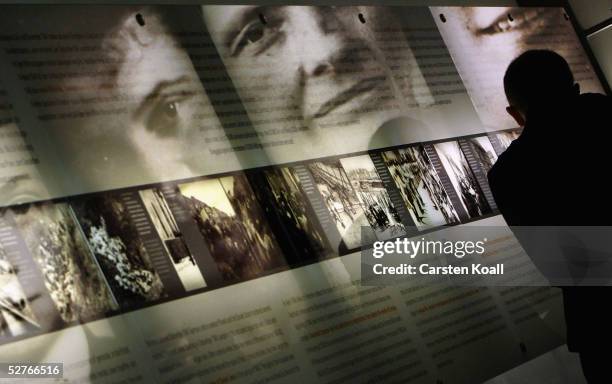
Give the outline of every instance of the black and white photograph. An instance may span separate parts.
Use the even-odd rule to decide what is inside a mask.
[[[495,163],[498,157],[491,143],[491,142],[487,136],[480,136],[478,137],[474,137],[467,140],[473,153],[477,160],[482,166],[485,173],[488,173]]]
[[[231,176],[219,178],[219,181],[222,186],[240,221],[245,230],[246,235],[245,240],[249,247],[250,251],[254,258],[260,261],[264,271],[269,271],[287,266],[284,256],[277,242],[276,238],[268,224],[266,218],[244,173],[236,173]]]
[[[206,287],[206,283],[202,273],[194,257],[188,247],[165,197],[159,188],[138,191],[151,221],[175,269],[184,288],[188,292],[197,289]]]
[[[75,221],[69,206],[63,203],[44,203],[42,204],[31,204],[22,209],[13,209],[13,217],[24,240],[43,277],[45,286],[62,319],[66,323],[82,322],[104,317],[107,314],[118,309],[117,303],[99,266],[94,258],[78,225]]]
[[[458,142],[452,141],[435,144],[434,147],[439,157],[443,167],[451,182],[469,217],[474,218],[490,213],[491,210],[483,194],[464,154],[461,150]]]
[[[505,151],[510,145],[510,144],[520,136],[520,130],[509,130],[505,131],[499,132],[494,133],[500,145],[502,151]]]
[[[199,6],[91,5],[56,5],[39,16],[40,8],[33,6],[14,7],[0,15],[0,23],[7,33],[57,36],[57,42],[64,36],[79,35],[79,39],[71,39],[71,49],[46,49],[53,41],[19,40],[2,40],[2,49],[14,49],[14,61],[30,60],[30,49],[36,50],[37,67],[34,74],[29,66],[14,66],[15,75],[21,78],[23,87],[44,88],[46,92],[24,96],[24,101],[38,118],[32,121],[31,135],[42,133],[43,144],[59,158],[62,171],[52,174],[59,180],[66,178],[80,181],[64,183],[71,188],[63,196],[192,177],[239,165],[232,152],[210,152],[224,140],[224,133],[190,55],[190,48],[202,42],[205,29]],[[57,62],[62,62],[62,73],[57,73]],[[64,102],[52,102],[60,97]]]
[[[30,306],[29,300],[24,293],[21,283],[19,282],[15,268],[8,258],[4,247],[0,242],[0,341],[13,337],[17,337],[41,328]]]
[[[285,251],[285,256],[289,265],[293,267],[324,259],[331,256],[333,252],[313,210],[309,205],[300,185],[298,178],[293,168],[289,167],[273,168],[247,175],[252,188],[268,218],[268,222],[277,236],[278,242]]]
[[[318,190],[321,195],[330,214],[340,234],[344,247],[348,250],[359,248],[363,244],[369,244],[376,241],[376,236],[369,222],[362,204],[339,160],[330,160],[328,161],[321,161],[309,164],[308,168],[313,177]],[[369,236],[362,240],[362,227],[371,229],[363,232]]]
[[[361,203],[365,214],[378,239],[381,240],[386,240],[406,234],[404,225],[401,221],[399,214],[396,208],[392,203],[388,193],[383,184],[369,155],[358,156],[340,159],[340,162],[358,198]]]
[[[224,280],[231,282],[251,279],[286,266],[283,255],[260,207],[244,175],[235,175],[221,178],[207,179],[179,185],[178,190],[184,205],[195,222]]]
[[[420,230],[451,224],[459,223],[459,217],[435,170],[422,146],[411,147],[383,152],[382,157],[391,175],[416,226]]]
[[[516,123],[507,113],[505,109],[508,103],[503,87],[503,78],[506,70],[511,61],[525,51],[532,49],[545,49],[557,52],[569,62],[576,81],[580,84],[581,91],[603,93],[603,89],[573,27],[570,19],[562,8],[548,7],[544,8],[532,7],[431,7],[434,18],[483,124],[489,129],[496,130],[516,127]],[[444,23],[439,17],[444,14]]]
[[[310,6],[204,5],[202,9],[205,23],[242,101],[254,129],[260,136],[263,144],[290,141],[283,145],[266,146],[266,153],[274,164],[333,154],[362,151],[368,149],[371,137],[387,122],[406,115],[418,120],[413,110],[433,104],[433,98],[417,62],[405,32],[411,26],[404,23],[393,7],[371,6]],[[245,117],[236,114],[232,123],[238,124]],[[359,22],[359,14],[367,22]]]
[[[101,193],[95,195],[74,199],[70,203],[90,247],[104,274],[119,305],[123,309],[128,309],[161,299],[166,296],[163,284],[153,265],[143,242],[139,235],[123,201],[117,195],[110,193]]]

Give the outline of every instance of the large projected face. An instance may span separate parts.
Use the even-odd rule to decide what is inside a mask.
[[[585,92],[601,92],[602,89],[567,16],[561,8],[539,8],[527,7],[523,8],[501,7],[432,7],[432,12],[440,30],[484,124],[495,129],[512,128],[517,125],[506,113],[504,108],[508,105],[503,88],[503,77],[510,62],[524,51],[531,49],[548,49],[557,52],[569,62],[577,82]],[[440,21],[443,14],[445,22]]]
[[[162,179],[190,176],[205,152],[202,134],[204,127],[209,129],[217,123],[212,107],[203,89],[197,74],[187,54],[164,24],[160,16],[154,13],[144,14],[146,22],[146,28],[141,27],[133,17],[128,17],[118,29],[120,39],[115,40],[113,48],[120,59],[120,64],[115,82],[116,91],[128,100],[134,100],[130,111],[128,123],[130,127],[126,132],[127,139],[133,144],[144,166],[149,172]]]
[[[205,23],[224,61],[252,122],[263,142],[272,134],[292,132],[292,139],[297,141],[300,134],[306,134],[304,144],[328,146],[333,151],[338,146],[366,149],[369,137],[384,122],[399,114],[403,104],[415,104],[410,85],[419,74],[415,72],[414,59],[399,25],[386,8],[376,7],[320,7],[298,6],[261,7],[251,6],[203,6]],[[393,58],[384,52],[385,40],[387,45],[394,44]],[[392,75],[392,68],[404,75]]]
[[[203,135],[220,129],[220,125],[189,56],[181,44],[169,20],[179,19],[189,12],[189,8],[147,8],[109,7],[103,9],[100,25],[95,25],[92,30],[102,37],[93,41],[85,40],[75,43],[85,49],[94,44],[96,49],[91,55],[93,64],[79,68],[84,74],[63,80],[59,84],[71,99],[79,101],[51,111],[66,115],[83,114],[80,118],[53,119],[48,123],[59,144],[65,147],[65,161],[72,165],[78,176],[92,188],[107,189],[114,186],[140,184],[189,177],[205,172],[211,161]],[[191,31],[203,28],[201,18],[196,16],[194,26],[187,21],[179,27]],[[88,27],[75,22],[70,28],[80,30]],[[139,24],[135,14],[142,16],[145,25]],[[94,11],[89,8],[82,8],[85,15]],[[57,16],[61,19],[68,17],[67,12]]]

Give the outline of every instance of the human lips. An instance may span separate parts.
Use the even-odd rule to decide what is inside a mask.
[[[550,8],[527,8],[517,8],[511,9],[500,15],[487,26],[479,30],[479,34],[487,35],[524,30],[528,29],[534,25],[534,21],[537,21],[552,13]]]
[[[322,103],[313,117],[318,118],[324,117],[342,106],[350,103],[359,99],[360,104],[366,103],[369,99],[373,91],[385,83],[386,78],[383,74],[382,76],[375,76],[363,79],[357,82],[348,88],[340,92],[330,99]]]

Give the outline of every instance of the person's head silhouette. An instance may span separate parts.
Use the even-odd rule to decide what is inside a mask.
[[[525,125],[527,113],[546,105],[553,105],[561,103],[579,93],[579,85],[575,82],[570,68],[566,60],[556,52],[545,50],[531,50],[522,54],[511,62],[504,76],[504,88],[509,104],[506,110],[516,121],[521,126]]]

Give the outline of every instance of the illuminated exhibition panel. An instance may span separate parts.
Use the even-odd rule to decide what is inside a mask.
[[[501,77],[510,60],[527,48],[553,48],[567,58],[583,91],[602,92],[602,87],[564,11],[560,8],[228,6],[2,6],[0,42],[0,327],[0,361],[64,362],[64,376],[75,382],[141,383],[360,382],[469,383],[490,378],[566,342],[559,291],[544,287],[426,285],[415,278],[393,287],[371,286],[360,278],[360,250],[376,241],[437,231],[456,225],[504,226],[487,184],[486,172],[521,131],[506,117]],[[490,258],[516,258],[526,274],[535,273],[515,239],[510,234],[493,240]]]

